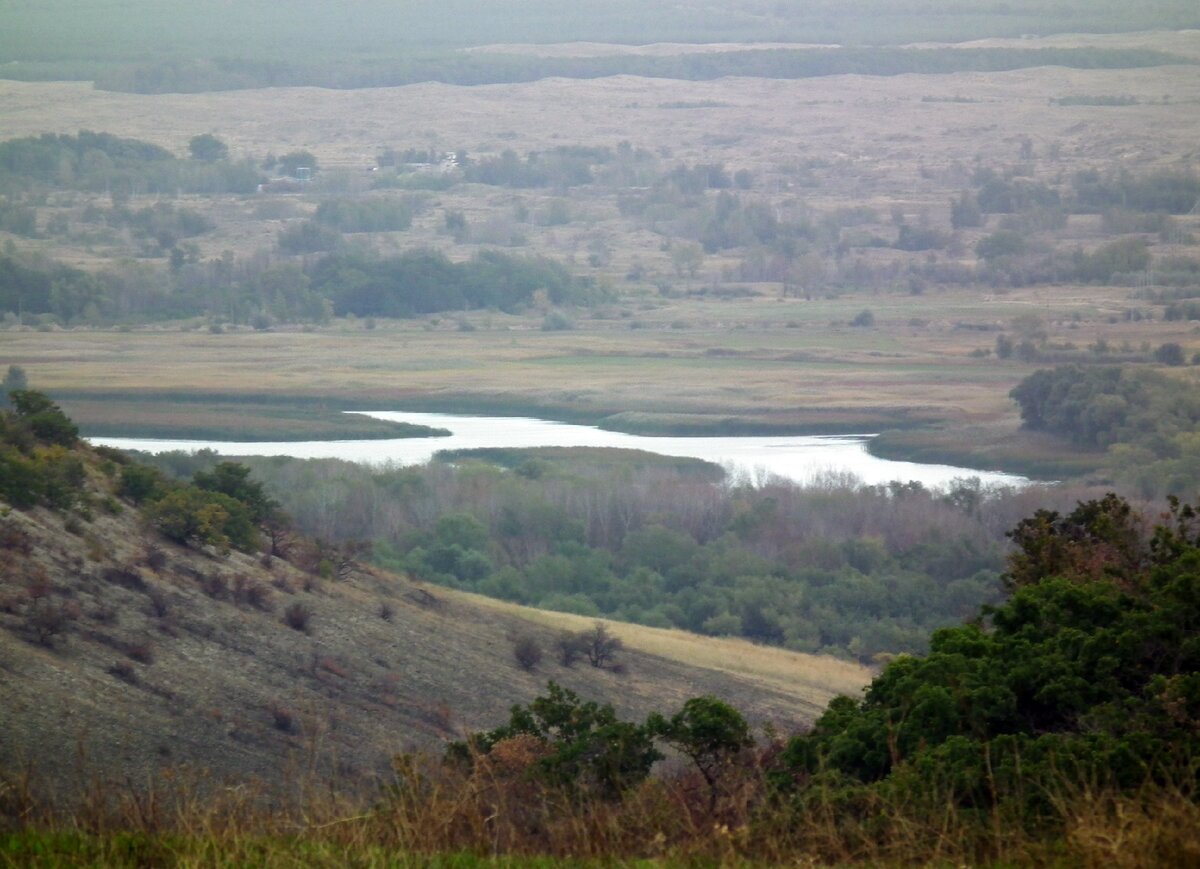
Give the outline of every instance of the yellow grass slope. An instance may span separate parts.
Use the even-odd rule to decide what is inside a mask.
[[[727,674],[793,697],[802,704],[823,708],[834,697],[842,694],[855,695],[872,679],[871,669],[859,664],[830,657],[796,652],[777,647],[758,645],[739,638],[702,636],[684,631],[617,622],[572,614],[533,609],[468,593],[454,591],[444,593],[482,607],[508,613],[562,631],[579,631],[587,629],[599,621],[631,651],[652,655],[693,667]]]

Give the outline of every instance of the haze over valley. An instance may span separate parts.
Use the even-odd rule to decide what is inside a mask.
[[[1184,865],[1196,854],[1200,659],[1196,652],[1200,466],[1200,16],[1193,3],[876,0],[646,4],[454,0],[437,3],[14,2],[0,8],[0,377],[0,850],[21,866],[46,853],[66,865],[215,865],[463,860],[491,867],[528,859],[829,865]]]

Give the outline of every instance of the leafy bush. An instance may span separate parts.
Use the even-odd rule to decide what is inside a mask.
[[[83,462],[70,448],[78,442],[78,428],[44,393],[28,390],[14,390],[8,395],[14,410],[0,412],[0,498],[22,510],[41,504],[59,510],[68,509],[80,499],[86,478]]]
[[[1161,345],[1155,350],[1154,357],[1156,361],[1164,365],[1173,366],[1181,366],[1186,364],[1186,355],[1182,346],[1175,342],[1168,342]]]
[[[70,447],[78,441],[78,428],[49,397],[40,392],[29,390],[15,390],[8,395],[17,416],[31,431],[37,439],[47,443]]]
[[[930,796],[973,811],[1006,806],[1026,823],[1062,822],[1061,809],[1049,796],[1062,778],[1100,788],[1135,789],[1150,781],[1194,788],[1200,765],[1200,528],[1195,510],[1173,500],[1168,522],[1147,539],[1136,534],[1141,518],[1112,494],[1102,501],[1082,503],[1068,518],[1044,511],[1017,530],[1013,598],[964,626],[936,631],[927,657],[901,657],[872,682],[862,701],[838,697],[808,734],[793,738],[784,753],[777,783],[801,805],[829,786],[855,801],[872,792],[920,801]]]
[[[536,762],[537,775],[546,783],[577,794],[586,793],[607,798],[616,798],[645,779],[654,763],[663,756],[653,745],[653,733],[649,727],[619,720],[612,706],[583,701],[573,692],[550,681],[545,696],[537,698],[527,706],[513,705],[507,724],[493,730],[470,736],[466,742],[453,743],[448,749],[448,756],[468,761],[474,756],[487,754],[499,743],[524,734],[541,741],[549,752]]]
[[[161,472],[150,466],[138,464],[128,464],[122,467],[117,490],[118,494],[138,504],[161,497],[167,484]]]
[[[258,535],[247,508],[238,500],[219,492],[212,492],[193,487],[181,487],[171,491],[150,505],[149,514],[155,527],[165,536],[180,543],[194,543],[211,546],[225,552],[231,546],[245,550],[254,549],[258,543]]]
[[[535,638],[528,634],[520,634],[512,639],[514,659],[523,670],[530,671],[535,669],[542,659],[543,653],[541,646]]]

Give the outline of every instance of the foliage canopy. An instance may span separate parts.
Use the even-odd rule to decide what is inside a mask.
[[[872,792],[928,796],[936,793],[960,806],[984,811],[1003,804],[1032,822],[1054,815],[1049,796],[1060,779],[1130,790],[1148,783],[1188,786],[1200,768],[1200,528],[1195,510],[1172,500],[1167,520],[1150,536],[1132,536],[1138,518],[1124,501],[1112,496],[1082,504],[1068,517],[1049,514],[1025,521],[1015,534],[1014,594],[1005,604],[985,609],[979,621],[934,632],[928,656],[899,658],[874,680],[863,699],[837,698],[808,734],[794,738],[785,750],[778,783],[802,803],[822,784],[841,789],[853,805]],[[1071,558],[1047,558],[1047,552],[1062,552],[1065,539]]]

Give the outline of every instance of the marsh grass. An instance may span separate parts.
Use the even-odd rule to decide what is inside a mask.
[[[246,396],[237,401],[207,400],[201,396],[189,401],[165,395],[132,400],[119,398],[71,398],[64,402],[73,418],[79,420],[86,435],[96,437],[176,438],[243,442],[372,439],[390,439],[445,434],[443,430],[413,424],[392,422],[343,412],[324,403],[298,400],[293,403],[269,397],[256,401],[254,396]]]
[[[937,426],[908,431],[887,430],[869,442],[868,450],[872,455],[894,460],[1002,469],[1037,479],[1060,479],[1092,474],[1104,465],[1104,453],[1083,451],[1079,447],[1048,435],[1019,428],[1014,420],[997,423],[955,427],[951,431]]]

